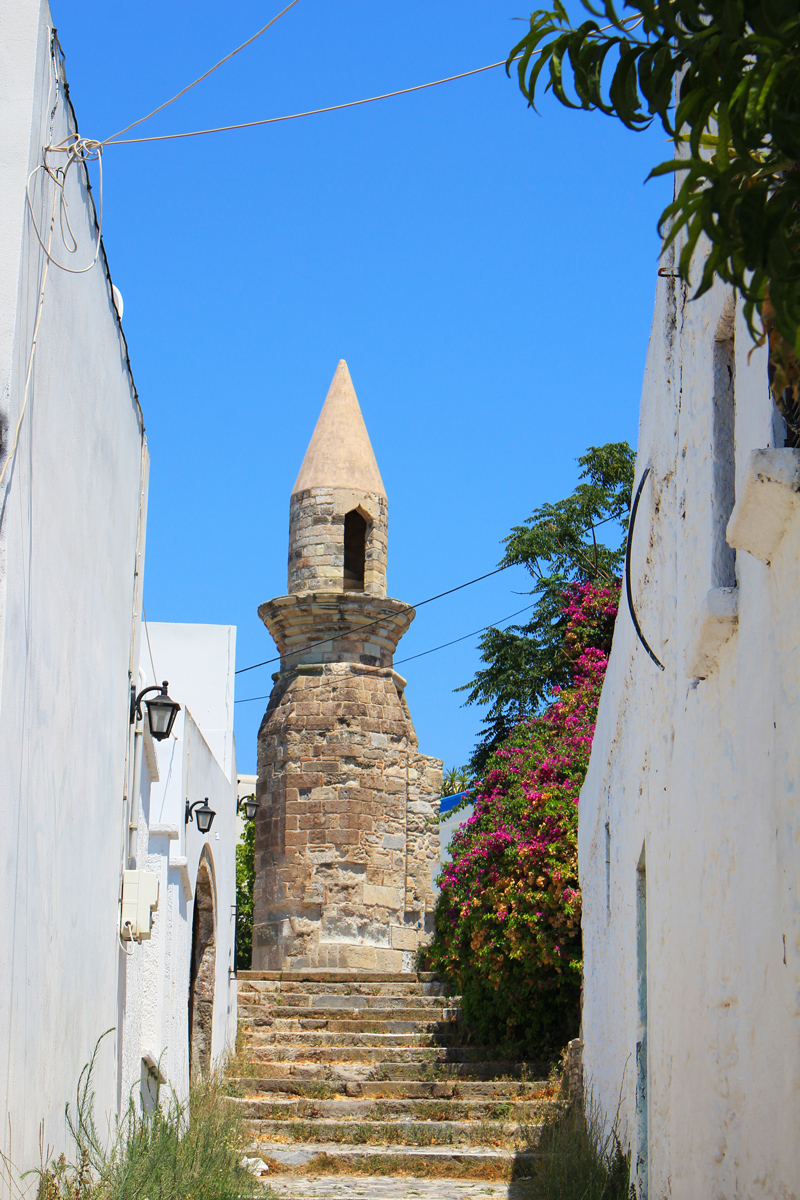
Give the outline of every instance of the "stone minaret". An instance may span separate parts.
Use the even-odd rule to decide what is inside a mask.
[[[404,694],[406,681],[393,670],[393,654],[415,611],[386,595],[388,501],[346,363],[338,365],[290,499],[288,594],[261,605],[258,612],[279,647],[281,663],[258,738],[258,799],[253,969],[348,968],[389,971],[412,970],[413,952],[429,938],[434,898],[432,884],[439,862],[438,813],[442,762],[421,754]]]

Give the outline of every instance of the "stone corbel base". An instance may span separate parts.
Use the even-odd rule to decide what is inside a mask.
[[[687,675],[694,678],[706,678],[716,667],[720,648],[736,631],[738,623],[738,588],[716,588],[709,591],[704,597],[694,637],[688,648],[686,661]]]
[[[777,550],[788,523],[797,511],[800,501],[800,450],[792,448],[758,449],[751,453],[744,481],[727,527],[727,541],[734,549],[747,551],[766,564],[770,564]]]

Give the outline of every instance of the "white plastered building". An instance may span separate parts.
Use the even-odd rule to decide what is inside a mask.
[[[142,723],[139,807],[130,834],[128,869],[148,871],[158,878],[159,904],[153,915],[149,938],[123,946],[127,959],[120,1000],[119,1110],[132,1100],[137,1108],[150,1106],[161,1082],[185,1096],[191,1077],[218,1069],[236,1045],[235,922],[237,807],[233,711],[235,656],[235,627],[150,622],[142,636],[139,690],[166,679],[171,695],[183,702],[169,738],[154,742],[145,719]],[[208,833],[200,832],[193,807],[206,801],[215,815]]]
[[[0,979],[0,1149],[14,1171],[39,1166],[40,1152],[70,1150],[64,1110],[102,1032],[93,1081],[97,1125],[102,1131],[129,1102],[146,1105],[156,1071],[182,1095],[188,1087],[190,1057],[204,1070],[224,1055],[235,1027],[231,908],[235,901],[235,754],[232,729],[234,631],[228,627],[151,625],[152,659],[181,707],[171,738],[157,745],[130,723],[130,691],[155,682],[141,617],[149,464],[143,420],[121,324],[121,296],[113,289],[85,167],[75,162],[64,183],[77,249],[71,254],[62,236],[55,180],[39,167],[65,167],[67,156],[42,149],[73,141],[78,131],[49,10],[45,0],[0,0],[0,473]],[[146,870],[159,884],[150,938],[135,944],[121,936],[120,902],[124,870]],[[185,820],[185,803],[208,798],[217,815],[207,836]],[[55,261],[48,263],[37,229]]]
[[[800,1098],[800,645],[800,451],[785,447],[785,427],[769,395],[765,349],[755,349],[731,290],[719,285],[695,302],[669,265],[659,280],[641,404],[636,486],[644,480],[631,541],[630,586],[640,630],[663,669],[648,655],[622,602],[598,716],[589,771],[580,798],[579,844],[585,966],[583,1016],[585,1081],[590,1096],[631,1146],[636,1196],[685,1200],[800,1196],[800,1144],[796,1120]]]

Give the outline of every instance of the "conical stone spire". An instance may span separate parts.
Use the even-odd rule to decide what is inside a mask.
[[[385,496],[385,489],[347,365],[345,361],[340,359],[293,489],[292,495],[315,488],[342,488]]]
[[[357,592],[385,598],[388,530],[388,500],[346,362],[340,359],[291,494],[288,575],[288,594]]]

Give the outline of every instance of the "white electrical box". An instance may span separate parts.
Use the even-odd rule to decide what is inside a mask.
[[[123,939],[141,941],[151,938],[152,913],[157,909],[159,897],[159,877],[155,873],[142,870],[125,870],[123,874],[123,882],[121,912],[121,935]]]

